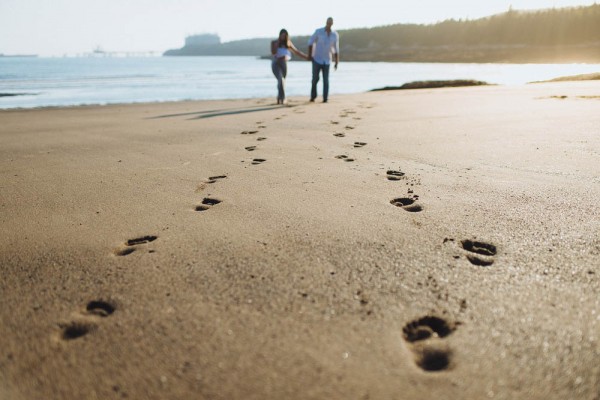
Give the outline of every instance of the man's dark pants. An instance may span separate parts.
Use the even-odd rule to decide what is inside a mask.
[[[320,64],[312,60],[312,80],[311,97],[311,101],[315,100],[317,96],[317,84],[319,80],[319,76],[322,70],[323,80],[323,101],[327,101],[328,97],[329,85],[329,74],[330,64]]]

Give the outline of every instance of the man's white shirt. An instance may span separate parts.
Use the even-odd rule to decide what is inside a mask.
[[[320,64],[330,64],[332,59],[330,55],[339,53],[339,36],[337,32],[332,30],[328,36],[325,28],[319,28],[314,33],[309,40],[308,45],[311,46],[315,44],[312,56],[314,61]]]

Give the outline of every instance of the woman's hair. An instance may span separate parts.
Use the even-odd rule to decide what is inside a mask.
[[[278,47],[284,47],[288,48],[289,36],[289,34],[287,30],[285,29],[281,29],[278,39]],[[283,34],[285,34],[285,39],[282,43],[281,36]]]

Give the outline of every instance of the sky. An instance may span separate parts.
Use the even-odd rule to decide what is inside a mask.
[[[209,33],[219,34],[222,41],[262,37],[275,37],[281,28],[287,28],[293,40],[294,35],[310,35],[317,28],[324,26],[327,17],[334,17],[334,29],[338,30],[403,23],[429,24],[449,19],[474,19],[507,11],[511,5],[514,10],[524,10],[589,5],[594,4],[595,0],[422,0],[418,1],[394,0],[279,0],[22,0],[0,0],[0,54],[37,54],[41,56],[56,56],[82,54],[99,47],[106,51],[152,51],[161,53],[165,50],[182,47],[186,36],[194,34]]]

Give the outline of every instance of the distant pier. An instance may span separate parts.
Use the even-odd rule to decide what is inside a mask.
[[[161,52],[151,51],[106,51],[99,49],[95,49],[94,51],[86,53],[77,54],[77,57],[104,57],[108,58],[113,57],[155,57],[161,55]]]

